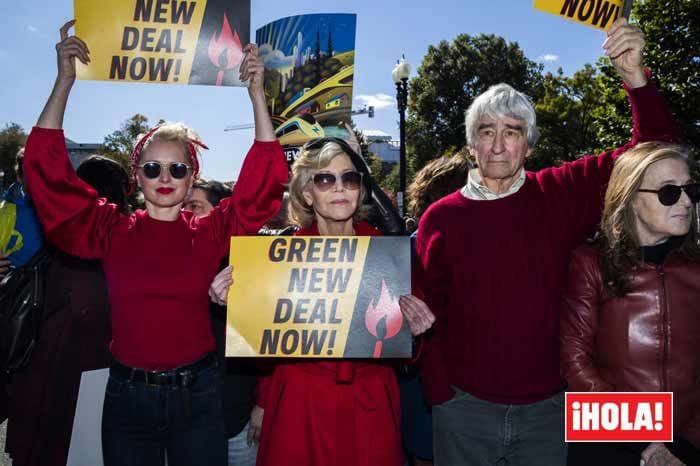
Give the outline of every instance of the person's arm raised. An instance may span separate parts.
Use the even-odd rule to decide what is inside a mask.
[[[644,87],[647,83],[647,76],[643,64],[643,51],[645,44],[645,36],[641,29],[636,26],[628,24],[627,20],[622,17],[617,19],[606,32],[607,37],[602,46],[606,54],[610,59],[615,68],[625,84],[631,88]]]
[[[72,255],[85,258],[101,258],[108,250],[110,242],[110,233],[121,217],[117,206],[99,199],[95,190],[76,175],[69,161],[62,126],[67,99],[75,79],[75,59],[87,64],[89,60],[89,52],[84,42],[77,37],[68,35],[68,30],[76,23],[72,19],[60,28],[61,41],[56,45],[58,68],[56,83],[36,126],[31,132],[25,145],[24,172],[26,185],[43,226],[47,239],[64,251]]]
[[[58,74],[52,92],[37,122],[36,126],[47,129],[62,129],[63,119],[68,98],[76,77],[75,60],[77,59],[84,64],[90,63],[89,50],[86,44],[78,36],[68,36],[68,31],[75,23],[74,19],[64,24],[60,29],[60,42],[56,45]]]
[[[271,218],[279,211],[285,184],[288,179],[288,167],[281,147],[276,138],[266,104],[263,85],[264,71],[263,61],[258,55],[257,45],[249,44],[243,49],[246,54],[240,69],[240,80],[249,82],[248,90],[253,108],[255,124],[255,140],[244,161],[231,197],[223,200],[209,215],[200,221],[211,223],[215,236],[214,240],[221,246],[221,255],[227,255],[231,236],[240,235],[254,235]]]
[[[255,139],[259,141],[273,141],[276,139],[272,123],[267,108],[263,85],[264,79],[264,64],[262,59],[258,55],[258,44],[250,43],[243,49],[246,54],[240,69],[240,77],[241,81],[248,81],[249,85],[248,90],[251,100],[254,114],[255,132]]]

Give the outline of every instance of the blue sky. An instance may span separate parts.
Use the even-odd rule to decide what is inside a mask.
[[[560,66],[570,75],[586,63],[594,63],[601,54],[604,33],[533,9],[531,0],[445,0],[411,1],[387,0],[324,1],[298,0],[291,2],[251,0],[252,21],[251,34],[259,27],[282,17],[308,13],[356,13],[357,17],[355,88],[355,107],[360,108],[364,103],[376,105],[375,119],[359,116],[354,120],[361,129],[377,129],[398,136],[397,116],[391,72],[397,58],[404,54],[415,70],[430,45],[443,40],[451,40],[460,33],[492,33],[518,43],[528,57],[545,63],[545,70],[554,70]],[[64,125],[67,137],[79,142],[99,142],[134,113],[143,113],[153,122],[162,118],[186,123],[198,131],[211,150],[204,152],[203,173],[206,178],[234,179],[253,137],[253,129],[224,133],[224,126],[252,123],[252,114],[246,90],[241,88],[218,88],[207,86],[186,86],[77,81],[71,96]],[[32,127],[49,93],[56,74],[54,45],[58,40],[58,28],[73,15],[72,0],[25,0],[13,3],[3,0],[0,14],[0,125],[15,121],[28,130]]]

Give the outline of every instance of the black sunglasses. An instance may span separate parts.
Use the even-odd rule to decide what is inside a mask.
[[[314,175],[313,180],[314,186],[320,191],[324,192],[329,190],[336,185],[337,178],[335,174],[331,173],[318,173]],[[362,181],[362,177],[361,173],[354,171],[349,171],[344,173],[340,177],[341,183],[344,188],[348,190],[357,190],[360,188]]]
[[[691,183],[682,186],[672,185],[665,185],[658,190],[642,189],[638,189],[639,192],[652,193],[656,193],[661,204],[665,206],[671,206],[678,202],[681,196],[683,190],[688,196],[694,205],[700,201],[700,183]]]
[[[166,166],[171,176],[176,179],[180,179],[184,178],[192,167],[182,162],[172,162],[164,163],[156,161],[148,161],[141,165],[137,165],[137,168],[142,169],[145,177],[150,179],[154,179],[160,176],[163,165]]]
[[[332,142],[338,144],[341,148],[349,157],[352,163],[359,172],[361,176],[361,182],[365,184],[366,193],[372,192],[371,176],[367,168],[366,162],[346,140],[336,137],[325,137],[323,138],[314,139],[309,141],[302,146],[302,150],[317,150],[322,148],[327,143]],[[348,190],[349,188],[344,184]]]

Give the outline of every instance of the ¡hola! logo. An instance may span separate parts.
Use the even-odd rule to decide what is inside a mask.
[[[566,392],[565,397],[565,441],[570,442],[603,442],[608,441],[623,442],[673,442],[673,409],[672,392]]]

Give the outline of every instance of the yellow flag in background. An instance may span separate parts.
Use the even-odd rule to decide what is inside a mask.
[[[579,23],[600,29],[605,31],[622,13],[624,4],[624,0],[534,0],[534,8],[543,11],[575,21]]]

